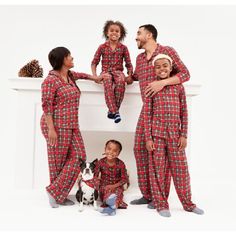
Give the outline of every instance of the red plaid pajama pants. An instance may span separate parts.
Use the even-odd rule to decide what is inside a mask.
[[[103,80],[104,89],[105,99],[107,106],[110,112],[113,113],[119,112],[119,109],[124,97],[125,89],[125,76],[123,72],[119,71],[116,71],[109,73],[109,77],[108,75],[107,78]]]
[[[143,108],[142,108],[138,121],[135,134],[134,155],[135,155],[137,170],[138,182],[140,190],[142,194],[146,199],[151,200],[152,200],[152,196],[150,182],[149,173],[150,173],[148,152],[146,148],[146,144],[144,126],[144,115]],[[171,178],[171,173],[169,168],[168,167],[168,163],[167,161],[167,165],[165,168],[165,194],[166,198],[168,198],[170,190]]]
[[[168,161],[177,194],[185,210],[190,211],[197,206],[191,202],[191,194],[190,179],[185,151],[178,151],[178,139],[166,139],[157,137],[153,137],[153,140],[155,148],[154,152],[149,152],[149,155],[150,181],[152,197],[154,205],[158,211],[165,209],[170,209],[167,201],[165,181],[166,162]]]
[[[48,158],[49,169],[50,177],[50,185],[45,188],[55,200],[59,203],[63,203],[67,197],[77,178],[80,171],[80,159],[86,160],[86,155],[84,145],[79,129],[71,129],[55,128],[58,136],[58,145],[53,147],[47,144]],[[47,141],[48,139],[48,129],[45,123],[41,122],[41,129],[44,136]]]
[[[99,193],[100,195],[101,201],[103,202],[102,207],[105,207],[106,206],[105,202],[108,197],[112,194],[115,193],[117,196],[116,202],[116,206],[119,208],[127,208],[128,205],[123,201],[123,196],[124,196],[123,194],[124,190],[123,186],[118,187],[112,190],[105,190],[103,185],[100,189]]]

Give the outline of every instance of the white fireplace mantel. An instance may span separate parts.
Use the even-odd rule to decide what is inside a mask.
[[[48,178],[46,146],[44,138],[42,136],[40,128],[40,118],[42,114],[41,103],[41,94],[40,90],[43,79],[39,78],[11,78],[9,81],[10,88],[17,92],[17,106],[18,112],[17,123],[16,162],[16,169],[15,173],[16,179],[16,187],[33,188],[44,187],[48,182]],[[107,109],[104,97],[103,86],[90,81],[82,80],[78,80],[77,83],[82,93],[81,96],[79,111],[79,119],[80,127],[85,143],[87,154],[95,156],[95,153],[101,153],[101,145],[108,137],[118,137],[124,143],[125,149],[122,155],[127,156],[132,155],[133,143],[133,138],[138,118],[142,104],[139,86],[138,82],[134,82],[133,84],[126,87],[125,96],[120,109],[122,120],[119,124],[115,124],[112,120],[107,119]],[[200,85],[186,83],[184,86],[186,90],[189,113],[189,133],[191,133],[191,101],[192,97],[198,95],[200,91]],[[135,169],[135,164],[134,157],[125,160],[131,169]],[[136,170],[133,170],[133,181],[136,181]]]
[[[17,78],[13,78],[9,79],[10,85],[11,88],[15,90],[32,91],[40,91],[41,87],[41,83],[42,83],[44,79],[42,78],[19,77],[18,77]],[[78,80],[77,82],[82,92],[103,92],[103,88],[102,85],[97,84],[93,82],[84,80]],[[197,84],[188,84],[187,82],[184,86],[186,90],[186,94],[189,96],[195,96],[199,94],[201,85]],[[138,94],[140,93],[139,86],[138,82],[135,81],[132,85],[128,85],[126,91],[128,93],[133,93]]]

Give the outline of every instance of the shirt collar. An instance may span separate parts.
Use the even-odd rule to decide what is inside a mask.
[[[105,42],[105,46],[110,48],[110,43],[111,42],[107,41]],[[120,47],[122,44],[119,42],[118,41],[117,46],[116,48]]]
[[[151,57],[148,61],[152,60],[150,61],[152,61],[155,56],[159,54],[160,48],[160,44],[157,44],[157,46]],[[142,56],[143,57],[141,58],[146,60],[146,52],[143,52]]]
[[[49,70],[49,75],[54,76],[60,79],[60,81],[66,84],[70,84],[74,84],[71,78],[72,75],[70,71],[68,71],[68,81],[69,79],[68,83],[65,82],[62,78],[59,72],[55,70],[51,70],[50,72]]]

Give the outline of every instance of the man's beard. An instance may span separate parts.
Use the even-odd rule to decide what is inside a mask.
[[[143,47],[145,43],[146,42],[140,41],[137,42],[138,49],[143,49]]]

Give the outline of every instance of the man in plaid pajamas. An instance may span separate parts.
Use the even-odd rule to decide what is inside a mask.
[[[79,78],[84,79],[90,79],[99,82],[101,78],[82,73],[78,73],[69,71],[73,66],[73,58],[71,55],[69,50],[63,47],[59,47],[52,50],[49,54],[49,61],[53,68],[43,82],[41,91],[42,93],[42,104],[43,114],[41,120],[41,126],[42,132],[47,142],[48,159],[50,178],[50,184],[46,189],[48,194],[51,207],[56,208],[60,205],[73,205],[74,203],[70,200],[67,197],[77,178],[80,170],[80,159],[86,160],[86,155],[83,140],[80,133],[78,122],[78,112],[80,96],[80,91],[75,82],[75,80]]]
[[[101,56],[102,58],[102,73],[104,80],[103,80],[105,99],[108,109],[108,113],[107,117],[110,119],[114,119],[114,123],[118,123],[122,120],[119,113],[119,109],[124,97],[125,89],[125,83],[129,84],[133,82],[131,76],[133,72],[133,67],[131,63],[129,52],[127,47],[120,42],[126,37],[126,31],[122,23],[118,21],[106,21],[103,31],[104,36],[107,40],[104,44],[100,45],[95,54],[91,64],[91,67],[93,75],[97,75],[96,68],[100,61]],[[126,78],[123,72],[123,64],[124,60],[128,75]]]
[[[119,155],[122,149],[121,143],[116,140],[108,140],[105,146],[105,157],[101,159],[96,163],[95,172],[95,176],[98,177],[100,176],[100,182],[99,193],[101,200],[103,203],[102,207],[106,207],[100,210],[101,213],[105,213],[111,215],[116,215],[116,208],[125,209],[127,208],[127,204],[123,200],[124,185],[129,183],[129,179],[127,173],[126,167],[124,162],[118,158]]]
[[[188,81],[190,77],[190,75],[188,70],[179,57],[176,51],[172,47],[164,46],[157,43],[156,44],[157,32],[156,28],[152,25],[148,24],[139,27],[136,38],[138,49],[144,49],[145,51],[137,56],[136,61],[136,66],[135,71],[133,75],[133,79],[139,81],[140,89],[143,102],[146,96],[152,96],[163,89],[165,86],[170,85],[182,83]],[[144,113],[142,108],[137,125],[135,135],[134,153],[136,161],[137,169],[138,181],[140,190],[143,196],[139,199],[132,200],[130,203],[136,205],[141,204],[148,204],[148,207],[153,209],[152,197],[149,176],[150,170],[149,166],[148,153],[145,146],[144,121]],[[160,53],[164,53],[168,55],[172,58],[173,62],[173,69],[170,78],[163,80],[159,81],[155,81],[155,74],[153,69],[152,62],[153,58]],[[170,187],[170,181],[171,175],[170,171],[168,167],[168,163],[166,163],[165,178],[165,194],[168,198]]]
[[[188,120],[186,98],[184,88],[182,84],[178,84],[165,87],[155,95],[152,97],[146,97],[144,103],[144,121],[145,131],[146,147],[149,152],[149,166],[150,172],[149,174],[153,204],[161,216],[170,217],[169,207],[165,191],[165,170],[166,162],[168,162],[178,196],[185,210],[199,214],[203,214],[202,210],[196,207],[196,205],[192,203],[191,198],[190,178],[184,149],[185,149],[187,142],[187,132]],[[158,54],[153,60],[153,64],[157,80],[164,80],[168,78],[172,69],[172,60],[167,54]]]

